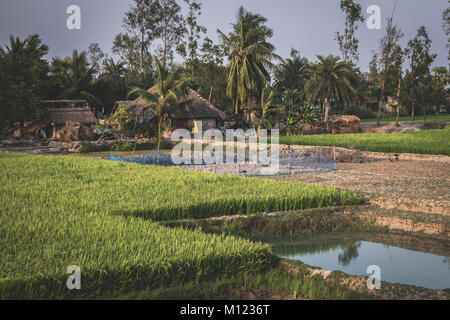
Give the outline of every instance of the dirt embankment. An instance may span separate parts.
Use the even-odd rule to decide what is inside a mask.
[[[388,300],[450,300],[450,294],[443,291],[421,288],[405,285],[393,284],[386,282],[381,282],[381,289],[377,290],[372,290],[367,288],[367,276],[352,276],[321,269],[308,268],[311,277],[317,276],[328,282],[332,282],[339,285],[366,296],[371,296],[375,299]],[[301,273],[301,269],[297,264],[287,261],[283,261],[282,264],[283,268],[288,272],[292,274],[297,275]]]
[[[377,225],[399,230],[450,237],[449,227],[450,223],[450,157],[437,157],[436,159],[416,160],[403,160],[395,161],[385,160],[361,163],[338,163],[336,172],[275,177],[275,179],[321,184],[349,190],[357,192],[370,203],[376,212],[373,216],[376,220]],[[396,215],[389,214],[391,210],[397,211]]]

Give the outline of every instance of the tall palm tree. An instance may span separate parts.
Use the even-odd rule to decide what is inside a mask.
[[[62,92],[60,95],[61,98],[77,99],[82,98],[96,104],[101,105],[101,102],[92,94],[88,92],[95,73],[95,68],[89,65],[86,52],[77,53],[79,51],[73,50],[72,57],[68,57],[64,59],[54,58],[52,62],[51,71],[52,74],[62,86]]]
[[[190,79],[186,78],[181,79],[179,70],[170,70],[162,65],[156,56],[155,61],[157,76],[157,80],[155,86],[148,90],[136,88],[130,91],[129,95],[136,94],[148,104],[142,111],[149,110],[154,115],[157,121],[157,138],[158,150],[160,149],[161,141],[161,130],[168,115],[169,108],[177,104],[179,100],[184,94],[186,86]]]
[[[325,101],[326,107],[324,119],[327,130],[328,128],[328,124],[329,110],[332,102],[349,102],[356,93],[356,91],[352,84],[353,80],[356,76],[356,74],[350,64],[343,61],[339,61],[339,57],[330,55],[329,57],[318,56],[319,61],[311,66],[311,77],[306,84],[305,89],[309,101],[313,103],[316,101]]]
[[[254,14],[247,11],[241,6],[238,12],[237,23],[234,24],[232,33],[227,36],[222,31],[217,30],[222,41],[229,52],[229,72],[227,82],[227,96],[235,100],[235,114],[239,112],[238,104],[251,99],[260,93],[270,79],[269,69],[273,67],[272,60],[275,57],[279,57],[274,54],[275,47],[266,41],[273,36],[273,31],[266,26],[267,19],[258,14]]]
[[[296,50],[292,49],[291,54],[291,58],[286,59],[281,62],[277,67],[274,72],[275,80],[275,86],[278,90],[283,91],[290,89],[296,89],[303,93],[305,83],[307,79],[308,73],[308,68],[309,64],[307,59],[301,57]]]

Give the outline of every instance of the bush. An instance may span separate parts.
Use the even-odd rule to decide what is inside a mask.
[[[376,118],[377,116],[376,112],[373,111],[369,109],[363,107],[353,106],[349,106],[344,109],[344,115],[354,115],[360,118],[361,119],[369,119]]]

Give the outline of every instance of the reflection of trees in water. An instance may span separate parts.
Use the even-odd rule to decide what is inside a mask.
[[[444,263],[448,264],[448,268],[450,272],[450,257],[445,257],[443,261]]]
[[[351,244],[345,246],[341,246],[343,252],[339,254],[338,259],[339,263],[344,266],[347,266],[352,260],[356,259],[359,255],[358,250],[362,244],[360,243],[362,242],[358,241]]]

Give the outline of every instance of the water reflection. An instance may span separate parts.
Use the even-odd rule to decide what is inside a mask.
[[[299,260],[309,265],[329,270],[338,270],[353,275],[366,275],[367,267],[374,265],[380,266],[383,281],[406,284],[435,289],[443,289],[450,288],[450,257],[436,255],[368,241],[349,239],[329,240],[309,240],[302,243],[275,245],[273,249],[274,254],[280,257],[295,260]]]
[[[355,259],[359,256],[358,251],[358,250],[361,246],[361,243],[362,242],[358,241],[353,244],[343,247],[341,245],[342,253],[339,254],[338,259],[341,264],[341,265],[345,266],[349,265],[351,261]]]

